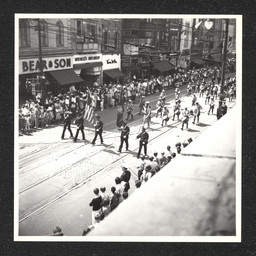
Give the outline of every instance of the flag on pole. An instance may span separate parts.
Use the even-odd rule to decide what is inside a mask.
[[[93,123],[94,119],[94,108],[91,106],[87,104],[84,111],[84,120],[86,120],[91,123]]]
[[[200,22],[199,22],[195,25],[195,29],[198,29],[202,22],[201,20]]]

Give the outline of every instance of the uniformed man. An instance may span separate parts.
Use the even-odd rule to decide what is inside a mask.
[[[95,129],[95,136],[92,142],[93,146],[94,145],[98,135],[100,136],[101,144],[103,144],[103,140],[102,136],[103,130],[103,123],[100,119],[100,116],[96,114],[95,116],[96,120],[94,125]]]
[[[147,155],[147,146],[149,138],[149,136],[147,132],[146,131],[145,127],[142,127],[142,131],[137,137],[137,139],[140,138],[139,146],[139,150],[137,156],[138,159],[140,156],[141,150],[143,146],[144,148],[144,153],[146,157]]]
[[[75,143],[77,140],[77,136],[78,138],[79,131],[81,131],[83,139],[84,141],[85,139],[84,128],[84,124],[83,124],[84,122],[81,112],[78,112],[77,118],[75,120],[75,124],[77,125],[77,129],[76,134],[74,140]]]
[[[163,104],[165,104],[166,96],[165,90],[163,89],[160,95],[161,98],[163,102]]]
[[[159,99],[156,104],[157,111],[156,112],[156,116],[157,118],[159,113],[161,116],[161,113],[164,105],[163,101],[161,97],[159,97]]]
[[[186,106],[183,112],[182,113],[182,117],[183,115],[182,120],[182,126],[181,130],[183,130],[184,124],[186,124],[186,128],[188,129],[189,113],[189,111]]]
[[[172,120],[174,121],[175,117],[176,115],[178,120],[179,120],[180,112],[180,105],[178,101],[175,101],[175,105],[173,111],[173,116]]]
[[[146,104],[143,109],[144,117],[143,122],[143,126],[146,122],[149,128],[150,127],[151,115],[151,107],[149,103],[149,101],[147,101]]]
[[[129,100],[127,107],[127,116],[126,120],[128,121],[130,116],[131,116],[131,120],[133,120],[133,104],[131,100]]]
[[[141,96],[139,103],[139,115],[141,115],[141,113],[145,105],[145,96]]]
[[[129,145],[128,140],[129,138],[130,128],[128,127],[126,122],[123,122],[123,124],[120,128],[121,132],[121,138],[120,136],[121,142],[121,144],[120,144],[118,152],[120,152],[121,153],[124,141],[126,145],[126,151],[130,150],[129,149]]]
[[[64,139],[64,137],[66,129],[68,129],[68,130],[70,133],[70,138],[73,138],[73,134],[71,129],[70,127],[71,123],[71,119],[70,114],[69,112],[66,112],[64,116],[64,123],[63,130],[62,134],[61,139]]]
[[[169,111],[167,107],[168,106],[164,106],[162,112],[162,127],[164,124],[164,122],[166,126],[167,124],[167,123],[169,120]]]

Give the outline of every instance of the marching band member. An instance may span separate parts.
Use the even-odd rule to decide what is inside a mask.
[[[126,145],[126,151],[130,150],[129,149],[129,145],[128,140],[129,138],[130,128],[128,127],[126,122],[123,122],[123,124],[120,128],[121,132],[121,144],[120,144],[118,152],[120,152],[121,153],[123,145],[124,141]]]
[[[147,101],[146,104],[143,109],[144,117],[143,122],[143,126],[146,122],[149,128],[150,127],[151,115],[151,106],[149,105],[149,101]]]
[[[183,130],[184,126],[185,123],[186,125],[187,130],[188,128],[189,115],[189,111],[186,106],[184,110],[182,113],[182,126],[181,130]]]
[[[127,117],[126,119],[128,122],[129,116],[131,116],[131,120],[133,120],[133,104],[131,100],[129,100],[127,107]]]
[[[167,106],[164,106],[163,110],[162,111],[162,126],[164,125],[164,121],[166,126],[167,124],[167,123],[169,120],[169,109],[168,111]]]
[[[144,148],[144,153],[146,157],[147,155],[147,147],[149,136],[147,132],[146,131],[145,127],[142,127],[142,131],[137,137],[137,139],[140,138],[139,146],[139,150],[137,156],[138,159],[140,156],[141,150],[143,146]]]

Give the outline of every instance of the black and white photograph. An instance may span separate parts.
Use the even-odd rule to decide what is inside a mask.
[[[183,14],[179,15],[151,14],[28,14],[15,14],[15,96],[14,113],[15,119],[14,136],[15,140],[14,157],[14,241],[82,241],[173,242],[241,242],[241,197],[242,71],[242,15]]]

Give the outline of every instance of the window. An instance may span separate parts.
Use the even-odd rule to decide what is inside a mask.
[[[184,48],[187,48],[188,47],[189,33],[189,27],[190,23],[186,22],[185,25],[184,40]]]
[[[115,32],[115,49],[118,49],[118,42],[119,36],[118,32]]]
[[[77,23],[77,35],[82,35],[82,22],[78,20]]]
[[[29,29],[29,24],[28,20],[22,19],[20,19],[19,28],[19,32],[20,46],[22,47],[26,46],[30,46],[30,42]]]
[[[108,32],[106,31],[105,30],[103,38],[104,40],[103,39],[104,49],[107,50],[108,36]]]
[[[41,33],[41,43],[43,47],[48,46],[48,26],[46,22],[47,21],[42,20],[40,23]]]
[[[60,21],[59,20],[56,24],[56,45],[59,46],[64,46],[64,30],[63,23]]]

